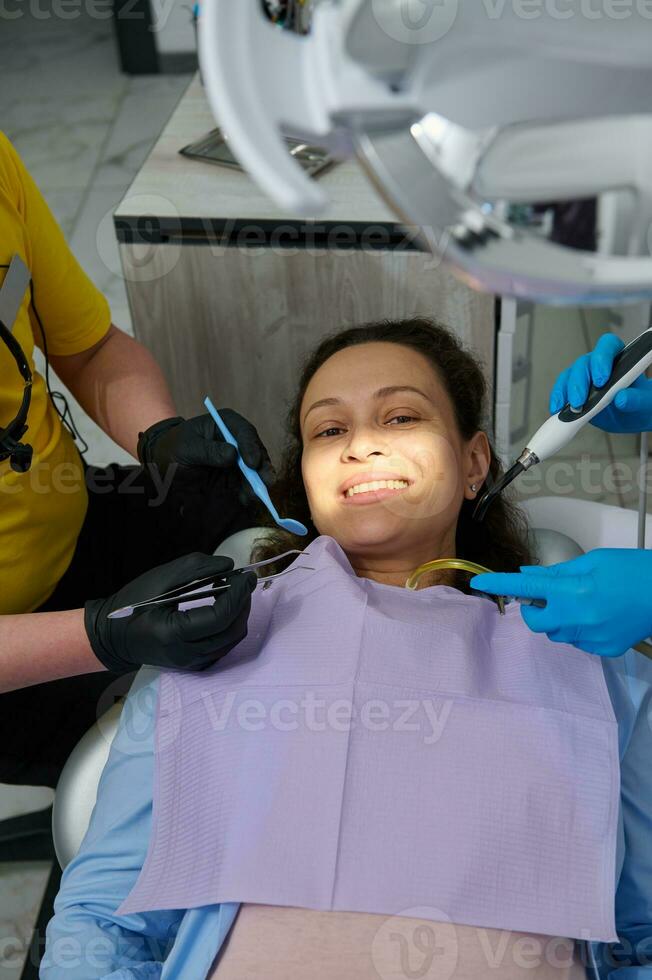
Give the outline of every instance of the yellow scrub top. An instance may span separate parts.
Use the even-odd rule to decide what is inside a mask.
[[[34,376],[27,431],[20,441],[27,442],[35,449],[31,469],[25,474],[14,473],[8,460],[0,463],[0,614],[33,612],[48,598],[69,565],[88,505],[81,457],[52,404],[43,377],[34,372],[34,343],[42,349],[43,343],[28,291],[24,299],[12,331],[26,355]],[[108,303],[79,266],[46,203],[9,140],[0,131],[0,265],[6,266],[17,252],[31,271],[35,305],[45,330],[49,355],[73,355],[92,347],[108,332],[111,322]],[[6,427],[17,413],[22,397],[24,384],[14,359],[4,343],[0,342],[0,427]],[[0,285],[8,270],[0,267]]]

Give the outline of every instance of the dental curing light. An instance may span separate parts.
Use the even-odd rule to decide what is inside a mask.
[[[535,433],[517,460],[492,487],[485,491],[479,500],[472,517],[477,521],[483,520],[492,501],[519,475],[534,465],[552,456],[569,443],[588,422],[611,403],[618,392],[630,386],[647,368],[652,362],[652,328],[649,328],[624,348],[615,358],[609,379],[600,389],[591,384],[586,402],[579,409],[573,409],[568,402],[560,412],[550,417]]]

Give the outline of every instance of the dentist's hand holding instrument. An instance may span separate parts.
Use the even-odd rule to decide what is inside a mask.
[[[571,644],[586,652],[609,657],[618,656],[652,635],[652,550],[600,548],[571,560],[550,566],[523,566],[520,573],[490,573],[474,576],[470,582],[471,587],[480,591],[523,598],[546,600],[546,606],[521,605],[521,616],[534,632],[545,632],[551,640]],[[588,401],[597,399],[600,389],[613,380],[612,373],[615,359],[625,347],[616,335],[604,334],[593,351],[580,357],[559,376],[551,392],[550,411],[557,414],[562,409],[579,414]],[[606,431],[628,433],[652,430],[652,381],[639,374],[630,385],[617,393],[608,404],[590,419],[590,423]]]
[[[179,418],[163,419],[139,435],[138,456],[147,473],[156,471],[163,486],[170,482],[169,492],[176,518],[175,533],[182,535],[190,550],[215,549],[257,501],[250,483],[242,479],[238,470],[238,459],[243,458],[262,482],[272,486],[275,475],[268,453],[252,423],[232,409],[222,408],[222,415],[237,441],[237,449],[225,439],[208,413],[189,419]]]
[[[247,635],[247,622],[251,607],[251,594],[259,581],[252,569],[288,556],[291,552],[234,570],[232,558],[200,554],[191,554],[146,573],[107,599],[89,600],[85,607],[85,624],[93,650],[108,669],[122,674],[144,663],[171,669],[204,670],[225,655]],[[308,534],[304,525],[289,518],[280,518],[259,473],[243,461],[238,440],[223,420],[225,415],[247,445],[248,458],[254,455],[264,464],[267,480],[272,480],[271,464],[253,426],[230,409],[217,410],[208,396],[204,403],[210,415],[185,423],[179,419],[169,427],[171,440],[165,438],[167,425],[161,426],[162,443],[147,454],[157,465],[184,462],[192,471],[198,466],[239,467],[246,480],[247,496],[243,496],[244,486],[238,493],[242,504],[253,494],[264,502],[279,526],[297,535]],[[292,572],[291,568],[262,581]]]
[[[281,518],[271,500],[267,488],[256,471],[245,463],[240,453],[238,442],[226,425],[221,414],[215,407],[210,398],[206,396],[204,403],[215,423],[224,440],[235,448],[237,455],[237,463],[251,488],[256,495],[265,505],[277,524],[285,530],[293,534],[302,536],[308,533],[307,528],[301,523],[290,518]]]

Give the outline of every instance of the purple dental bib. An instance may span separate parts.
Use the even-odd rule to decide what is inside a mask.
[[[315,571],[296,571],[254,591],[247,638],[211,668],[200,673],[164,672],[159,676],[152,828],[146,861],[132,890],[117,910],[119,914],[237,902],[421,917],[439,921],[590,940],[618,941],[614,917],[616,835],[620,788],[617,725],[599,658],[529,631],[515,602],[501,616],[494,602],[441,585],[413,592],[357,577],[341,547],[329,536],[319,536],[293,566],[312,565]]]

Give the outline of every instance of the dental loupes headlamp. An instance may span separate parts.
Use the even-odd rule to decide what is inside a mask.
[[[574,409],[568,404],[558,413],[550,417],[535,433],[517,460],[496,483],[481,496],[473,514],[475,520],[482,521],[491,503],[516,477],[534,465],[552,456],[570,442],[581,429],[612,402],[618,392],[630,386],[652,363],[652,328],[649,328],[624,348],[615,358],[609,379],[600,389],[591,384],[587,398],[582,408]]]

